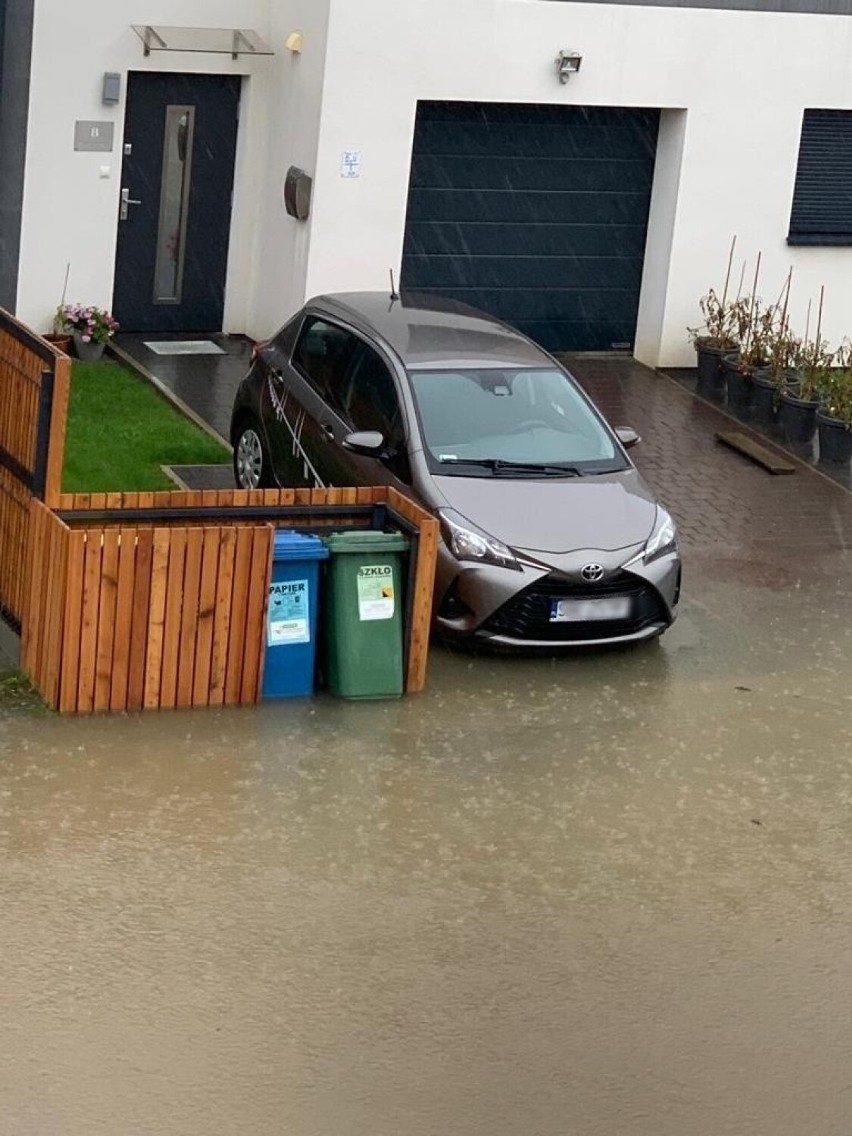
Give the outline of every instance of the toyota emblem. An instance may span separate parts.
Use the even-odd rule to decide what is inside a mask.
[[[603,579],[605,572],[602,565],[595,563],[591,563],[584,566],[581,570],[581,575],[586,582],[593,583],[599,582]]]

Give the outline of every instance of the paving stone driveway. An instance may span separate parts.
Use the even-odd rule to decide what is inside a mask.
[[[720,547],[744,557],[743,568],[785,581],[793,570],[806,582],[809,570],[836,570],[836,558],[852,547],[852,493],[799,462],[794,475],[775,476],[714,440],[716,431],[733,429],[748,432],[747,427],[690,394],[674,381],[630,360],[607,357],[566,356],[566,364],[594,398],[612,425],[630,425],[644,438],[632,454],[638,467],[676,517],[685,551],[719,553]],[[766,439],[753,435],[763,445]]]

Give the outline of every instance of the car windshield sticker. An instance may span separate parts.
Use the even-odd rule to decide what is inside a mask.
[[[310,643],[309,601],[309,580],[284,581],[271,584],[268,614],[268,645],[280,645]]]
[[[392,565],[361,566],[358,571],[357,588],[360,621],[371,621],[393,619],[395,607],[393,572]]]

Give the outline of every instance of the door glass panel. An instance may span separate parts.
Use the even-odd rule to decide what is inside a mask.
[[[180,302],[183,282],[186,229],[190,188],[192,146],[195,116],[195,107],[170,105],[166,109],[165,131],[156,260],[154,303],[175,304]]]

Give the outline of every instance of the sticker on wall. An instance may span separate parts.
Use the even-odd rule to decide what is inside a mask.
[[[309,598],[309,580],[299,580],[273,583],[270,588],[268,615],[268,642],[269,646],[306,643],[310,643]]]
[[[345,150],[342,152],[341,165],[341,176],[345,178],[360,178],[362,162],[362,155],[360,150]]]
[[[393,570],[391,565],[361,566],[358,571],[357,588],[360,621],[372,621],[392,619],[394,615],[395,605]]]

